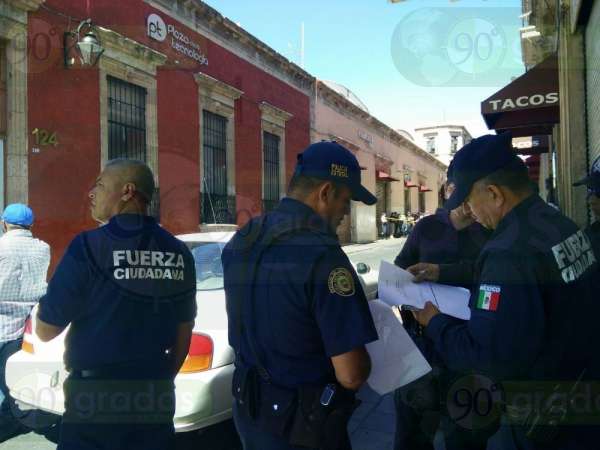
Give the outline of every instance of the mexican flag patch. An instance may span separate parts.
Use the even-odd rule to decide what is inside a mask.
[[[477,302],[476,308],[491,311],[496,311],[499,305],[500,297],[501,290],[499,286],[489,285],[480,285],[479,295]]]

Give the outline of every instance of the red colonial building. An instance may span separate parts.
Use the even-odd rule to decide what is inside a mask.
[[[34,233],[51,244],[54,265],[75,233],[94,226],[89,216],[87,192],[104,163],[111,158],[128,157],[145,160],[156,174],[157,190],[152,211],[172,233],[193,232],[211,224],[239,224],[273,205],[282,196],[294,166],[296,154],[310,143],[310,98],[314,78],[199,0],[129,0],[123,3],[112,0],[5,0],[0,8],[0,150],[2,154],[0,206],[17,201],[29,203],[37,216]]]

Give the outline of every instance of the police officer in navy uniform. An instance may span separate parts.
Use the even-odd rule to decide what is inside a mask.
[[[586,177],[574,183],[573,186],[587,186],[587,198],[594,220],[585,230],[591,240],[596,256],[600,258],[600,156],[593,163],[589,176]]]
[[[418,222],[394,261],[395,265],[412,272],[418,278],[435,270],[437,274],[436,281],[446,284],[470,288],[473,282],[472,267],[489,235],[489,231],[474,221],[470,213],[461,206],[454,209],[439,208],[435,214],[424,217]],[[446,387],[456,375],[445,367],[442,359],[436,353],[432,342],[423,333],[423,328],[415,320],[410,311],[401,311],[403,325],[417,346],[433,368],[432,372],[408,385],[396,390],[394,397],[397,416],[394,449],[401,450],[433,449],[433,439],[438,427],[443,431],[445,445],[448,450],[454,449],[479,448],[481,443],[472,440],[471,435],[448,421],[444,409],[440,410],[440,395],[445,395]],[[448,180],[445,187],[445,200],[453,191],[452,162],[448,170]]]
[[[158,225],[154,218],[146,214],[154,189],[153,174],[146,164],[138,161],[119,159],[108,162],[89,193],[92,217],[103,226],[77,235],[69,245],[49,284],[47,294],[41,299],[37,319],[36,333],[44,341],[52,340],[70,324],[65,343],[65,363],[70,376],[64,381],[65,407],[58,449],[168,449],[174,446],[174,379],[186,357],[196,313],[194,260],[186,245]]]
[[[456,188],[447,205],[451,210],[465,202],[477,221],[494,232],[476,262],[476,281],[470,300],[471,318],[467,321],[459,321],[441,313],[430,301],[423,310],[413,313],[449,368],[463,372],[474,371],[484,376],[480,389],[502,407],[506,441],[500,448],[545,449],[590,448],[590,438],[597,430],[571,411],[567,414],[545,402],[523,402],[523,398],[548,400],[553,392],[573,393],[588,379],[593,379],[597,351],[589,343],[595,341],[596,300],[591,279],[597,268],[597,263],[588,238],[574,223],[533,193],[526,166],[513,150],[509,134],[483,136],[466,145],[455,155],[454,174]],[[455,399],[448,404],[450,414],[462,421],[461,406],[465,397],[449,396]],[[474,427],[481,418],[472,413],[469,422]],[[498,395],[498,386],[504,386],[504,398]],[[497,408],[483,408],[484,412],[497,411]]]
[[[355,404],[354,393],[366,380],[370,372],[370,360],[364,345],[378,338],[361,284],[348,258],[341,249],[335,231],[345,215],[349,213],[351,199],[371,206],[377,199],[360,184],[360,165],[352,153],[336,142],[323,141],[309,146],[300,155],[286,196],[274,211],[252,220],[234,236],[222,254],[229,326],[229,340],[236,353],[233,387],[234,401],[234,419],[245,450],[278,450],[302,448],[329,449],[348,448],[346,426]]]

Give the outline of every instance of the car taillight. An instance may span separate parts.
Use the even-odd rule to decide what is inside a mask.
[[[213,353],[213,341],[209,336],[195,333],[192,336],[189,349],[188,354],[180,370],[180,373],[190,373],[203,371],[211,368]]]
[[[24,328],[24,332],[21,350],[25,351],[25,352],[33,354],[34,352],[31,317],[27,317]]]

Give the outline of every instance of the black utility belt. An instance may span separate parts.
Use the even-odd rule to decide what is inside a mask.
[[[287,439],[290,445],[327,450],[337,450],[345,440],[347,424],[358,403],[353,392],[347,390],[337,383],[330,383],[319,386],[304,386],[294,389],[281,386],[262,380],[255,368],[238,368],[234,372],[232,389],[240,414],[250,419],[262,430]]]

